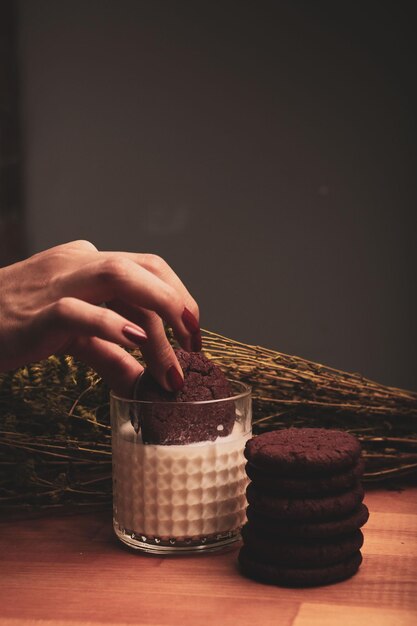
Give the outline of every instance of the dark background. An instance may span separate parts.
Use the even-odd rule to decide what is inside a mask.
[[[22,0],[18,4],[19,82],[24,164],[23,172],[28,254],[69,239],[87,238],[103,249],[125,249],[158,253],[171,264],[200,303],[203,326],[246,342],[261,344],[348,370],[359,371],[382,382],[416,389],[416,163],[416,52],[413,2],[242,1]]]

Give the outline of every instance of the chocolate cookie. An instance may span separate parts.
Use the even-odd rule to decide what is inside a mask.
[[[307,568],[295,568],[268,563],[268,564],[258,561],[256,555],[248,548],[245,546],[241,548],[238,558],[240,567],[243,574],[258,581],[277,585],[293,587],[306,587],[330,584],[344,580],[354,575],[359,568],[362,561],[362,556],[360,551],[342,562],[323,567]]]
[[[331,494],[345,491],[353,486],[362,475],[364,470],[364,463],[363,459],[359,459],[352,467],[347,470],[324,476],[289,478],[285,475],[269,470],[261,469],[248,462],[246,465],[246,470],[248,477],[252,480],[256,487],[260,487],[264,491],[268,490],[271,493],[296,496],[302,496],[306,497],[310,496]]]
[[[245,454],[248,461],[257,468],[282,472],[287,476],[294,477],[310,475],[320,475],[342,471],[352,467],[357,461],[361,452],[359,441],[351,435],[343,431],[314,428],[291,428],[287,429],[271,431],[253,438],[246,443]]]
[[[257,530],[248,523],[242,529],[242,536],[245,546],[250,549],[258,561],[265,563],[278,563],[282,566],[287,564],[290,568],[323,566],[331,565],[345,560],[358,551],[363,546],[363,535],[361,531],[357,530],[349,534],[328,539],[298,540],[290,540],[285,536],[259,534]]]
[[[246,493],[248,502],[256,512],[269,517],[278,519],[281,521],[322,521],[340,518],[358,508],[364,497],[364,492],[362,486],[358,483],[351,489],[342,493],[329,496],[312,498],[300,498],[294,499],[290,497],[283,497],[268,493],[256,488],[252,482],[248,487]]]
[[[232,389],[221,369],[200,352],[186,352],[182,350],[175,351],[184,374],[184,386],[179,392],[168,392],[157,383],[147,369],[141,377],[135,391],[135,399],[146,402],[135,405],[135,429],[141,428],[142,438],[145,443],[150,443],[167,445],[182,444],[211,440],[229,435],[233,428],[235,420],[235,406],[233,401],[226,400],[232,395]],[[219,399],[226,399],[222,402],[211,402]],[[194,402],[204,402],[204,404],[188,404]]]
[[[361,503],[353,512],[341,518],[327,521],[317,522],[282,522],[260,514],[253,509],[251,505],[247,508],[247,517],[250,524],[253,529],[257,534],[265,536],[278,537],[287,536],[290,540],[298,538],[302,541],[304,539],[317,539],[343,535],[351,533],[360,528],[366,523],[369,517],[369,511],[365,504]]]

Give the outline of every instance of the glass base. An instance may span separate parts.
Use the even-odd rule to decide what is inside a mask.
[[[171,555],[204,553],[221,551],[228,548],[241,539],[240,528],[235,530],[202,537],[170,538],[149,537],[121,527],[116,520],[113,520],[114,531],[119,540],[129,547],[139,551],[157,555]]]

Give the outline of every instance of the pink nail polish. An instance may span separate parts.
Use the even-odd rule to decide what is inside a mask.
[[[199,323],[193,314],[185,307],[182,314],[182,320],[187,330],[192,334],[194,334],[200,331],[200,327]]]
[[[129,325],[125,325],[122,331],[126,338],[134,343],[138,345],[142,345],[147,339],[146,333],[142,330]]]
[[[174,392],[180,391],[184,385],[184,381],[181,375],[176,367],[173,364],[168,370],[166,375],[168,383],[171,388]]]

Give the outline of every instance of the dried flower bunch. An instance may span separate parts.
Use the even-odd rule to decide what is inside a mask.
[[[87,367],[67,357],[54,357],[0,376],[0,510],[9,514],[24,514],[41,511],[95,508],[109,504],[111,500],[111,437],[109,419],[108,389],[98,376]],[[203,331],[204,352],[224,369],[229,377],[247,382],[253,389],[254,433],[290,426],[318,426],[348,430],[358,436],[362,442],[366,464],[365,479],[369,481],[393,481],[405,477],[417,477],[417,393],[381,385],[356,374],[351,374],[265,348],[241,343],[209,331]]]

